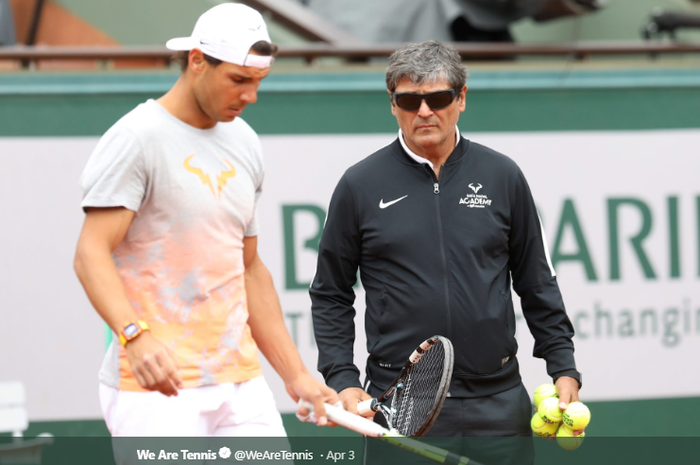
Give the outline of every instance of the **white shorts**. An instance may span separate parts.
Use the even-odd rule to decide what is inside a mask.
[[[234,384],[230,383],[179,390],[179,395],[175,397],[168,397],[158,392],[140,392],[122,391],[100,383],[100,401],[105,421],[110,432],[115,437],[127,436],[134,437],[188,437],[211,436],[246,437],[282,437],[286,435],[280,414],[277,410],[272,393],[263,377],[258,377],[246,382]]]

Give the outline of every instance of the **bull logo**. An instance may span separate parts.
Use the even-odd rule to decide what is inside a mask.
[[[226,159],[221,159],[225,164],[229,166],[230,170],[226,171],[221,171],[216,177],[217,184],[215,188],[209,175],[200,168],[190,165],[190,160],[197,154],[193,154],[186,158],[183,164],[185,169],[189,172],[198,176],[201,181],[204,185],[208,186],[215,198],[220,198],[222,189],[226,186],[228,179],[233,178],[236,174],[235,167]]]

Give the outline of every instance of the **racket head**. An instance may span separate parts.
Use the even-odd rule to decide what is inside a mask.
[[[392,409],[394,413],[391,420],[391,427],[400,434],[406,436],[419,437],[425,435],[438,417],[443,405],[449,389],[453,371],[454,357],[454,351],[450,340],[445,337],[437,335],[425,340],[411,355],[407,363],[394,384],[400,383],[404,387],[396,389],[392,398]]]

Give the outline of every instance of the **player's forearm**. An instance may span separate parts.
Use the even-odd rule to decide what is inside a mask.
[[[268,361],[287,384],[300,375],[307,372],[296,347],[286,327],[278,296],[273,285],[272,277],[262,261],[256,259],[253,263],[246,267],[245,278],[249,317],[248,321],[254,340]]]
[[[76,274],[93,306],[106,323],[116,332],[120,331],[125,322],[137,320],[138,316],[128,300],[124,287],[108,247],[101,247],[93,244],[79,243],[74,262],[74,267]]]

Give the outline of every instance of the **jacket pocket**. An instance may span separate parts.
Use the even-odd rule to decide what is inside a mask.
[[[487,306],[480,312],[465,313],[463,324],[464,334],[462,338],[457,337],[453,342],[455,346],[455,371],[466,375],[473,376],[491,375],[500,371],[515,357],[517,350],[517,344],[514,337],[514,320],[512,300],[510,296],[510,288],[503,290],[492,289]]]
[[[512,351],[512,345],[505,322],[500,318],[496,319],[485,319],[475,322],[473,330],[470,331],[469,352],[467,355],[468,361],[467,366],[473,367],[474,373],[481,375],[486,375],[494,373],[502,369],[512,356],[515,355]]]
[[[375,297],[375,304],[371,305],[371,313],[369,308],[366,310],[365,319],[370,318],[374,322],[366,322],[367,333],[368,351],[371,355],[373,353],[380,341],[382,335],[386,334],[386,322],[388,311],[387,312],[388,303],[387,305],[388,296],[386,292],[382,291],[378,298]]]
[[[517,350],[517,346],[516,342],[514,338],[516,329],[516,323],[514,309],[512,300],[511,295],[511,290],[510,286],[504,290],[499,291],[499,294],[503,300],[506,308],[505,315],[505,321],[509,339],[514,344],[512,348],[514,354]]]

